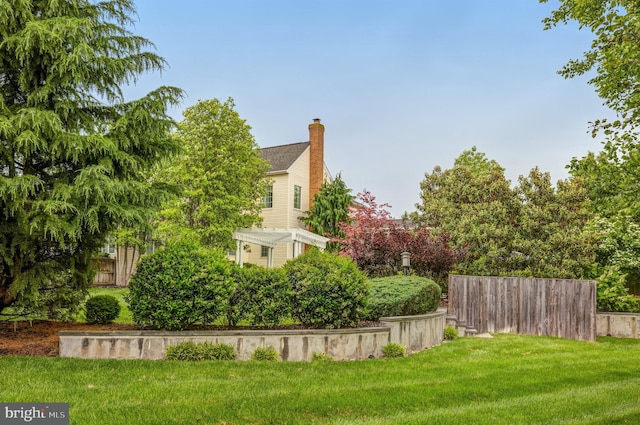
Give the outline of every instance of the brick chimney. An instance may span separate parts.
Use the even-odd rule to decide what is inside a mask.
[[[324,179],[324,125],[321,124],[319,118],[315,118],[312,123],[308,126],[309,130],[310,152],[310,168],[309,175],[310,179],[309,190],[309,211],[311,208],[315,194],[319,191]]]

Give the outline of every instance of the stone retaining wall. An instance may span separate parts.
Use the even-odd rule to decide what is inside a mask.
[[[596,318],[596,331],[598,336],[610,336],[624,338],[640,338],[640,314],[624,313],[597,313]]]
[[[234,345],[239,360],[248,360],[257,347],[273,347],[278,351],[282,360],[295,361],[310,361],[314,353],[324,353],[332,356],[334,360],[356,360],[382,356],[382,347],[391,342],[399,343],[407,347],[408,353],[425,349],[440,344],[443,340],[446,312],[440,309],[438,312],[417,316],[381,318],[381,327],[327,330],[287,330],[207,331],[179,331],[175,332],[159,331],[59,331],[60,357],[134,359],[163,359],[167,347],[184,341],[222,343]]]

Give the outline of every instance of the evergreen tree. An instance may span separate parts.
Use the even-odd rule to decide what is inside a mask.
[[[135,10],[132,0],[0,1],[0,314],[11,306],[15,314],[40,313],[48,316],[67,317],[74,312],[92,279],[90,261],[109,233],[121,226],[131,227],[147,223],[150,213],[167,195],[166,185],[146,179],[151,166],[177,150],[177,144],[168,136],[173,124],[166,109],[183,97],[180,89],[162,86],[137,100],[127,101],[122,94],[122,86],[135,81],[142,73],[163,69],[165,59],[147,50],[154,46],[147,40],[129,31]]]
[[[510,187],[509,181],[504,177],[504,169],[496,163],[486,162],[484,154],[472,156],[482,161],[478,166],[470,166],[469,161],[455,161],[460,164],[465,163],[443,171],[439,166],[421,182],[421,202],[416,205],[418,211],[411,216],[412,221],[433,229],[434,236],[443,233],[450,235],[453,248],[467,253],[466,260],[457,265],[457,271],[461,273],[483,275],[494,275],[509,267],[514,246],[521,206],[514,191]],[[463,153],[464,158],[471,158]]]
[[[349,221],[349,208],[353,203],[353,195],[342,179],[339,173],[334,180],[330,182],[324,182],[319,191],[314,197],[313,204],[311,210],[306,212],[300,219],[304,223],[315,233],[334,239],[334,240],[328,243],[327,249],[336,253],[339,249],[339,244],[335,239],[344,237],[345,236],[341,229],[340,223],[345,223]]]

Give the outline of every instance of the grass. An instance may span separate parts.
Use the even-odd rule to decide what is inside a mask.
[[[530,336],[498,335],[495,339],[461,338],[410,357],[349,362],[318,362],[306,363],[130,361],[16,357],[0,357],[0,368],[7,379],[0,389],[0,399],[4,402],[69,402],[71,424],[459,424],[640,424],[640,404],[636,401],[640,387],[640,340],[601,338],[595,343]]]

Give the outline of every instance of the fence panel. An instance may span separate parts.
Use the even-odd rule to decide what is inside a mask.
[[[94,280],[94,284],[99,285],[115,285],[116,281],[116,264],[114,258],[100,258],[95,260],[97,264],[96,267],[97,272]]]
[[[596,341],[596,287],[594,281],[538,278],[474,276],[449,275],[449,295],[448,314],[455,317],[469,328],[475,328],[478,333],[514,333],[552,336],[589,341]]]

